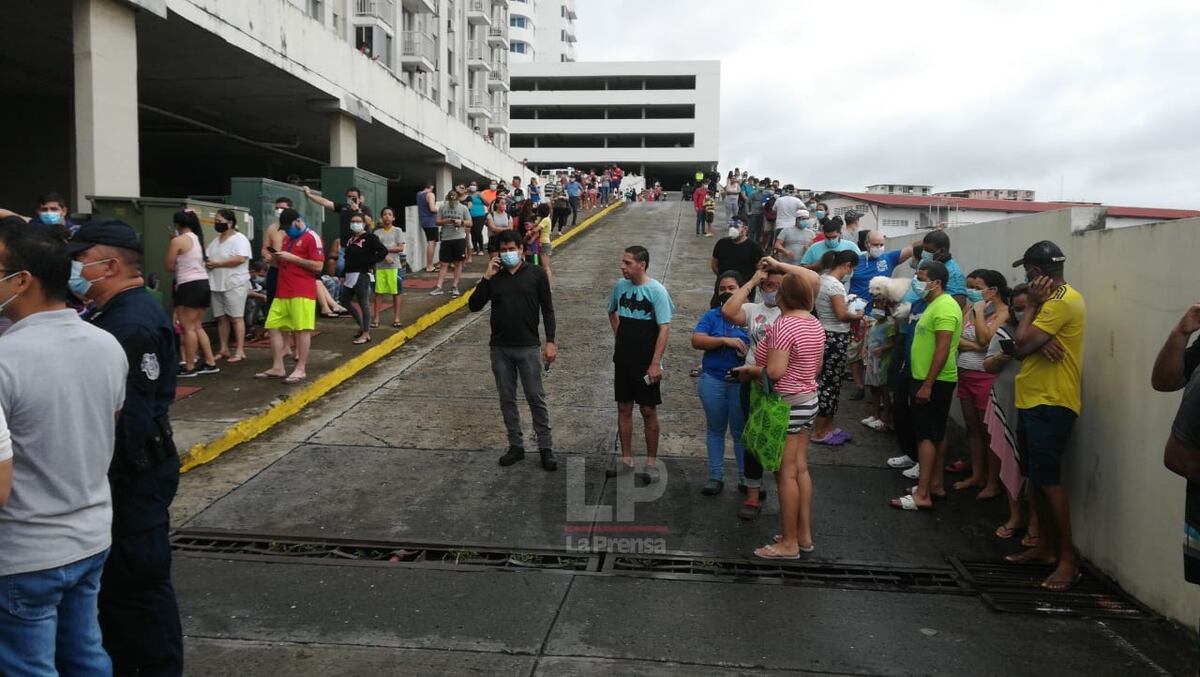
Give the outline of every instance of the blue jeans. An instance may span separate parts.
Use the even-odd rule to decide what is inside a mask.
[[[0,674],[7,676],[35,677],[58,675],[112,675],[110,656],[103,650],[98,615],[98,597],[101,573],[108,555],[107,551],[57,568],[0,577]]]
[[[745,419],[741,403],[741,383],[726,383],[724,379],[703,371],[698,382],[698,392],[705,413],[707,430],[706,443],[710,467],[710,478],[723,480],[726,430],[730,432],[734,440],[734,448],[740,481],[744,476],[744,449],[741,440]]]

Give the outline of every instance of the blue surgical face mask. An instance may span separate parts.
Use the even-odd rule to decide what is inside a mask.
[[[81,297],[85,297],[92,286],[95,280],[88,280],[82,276],[82,270],[86,267],[95,264],[104,263],[113,259],[110,258],[100,260],[91,262],[85,264],[77,260],[72,260],[68,285],[70,290]],[[97,279],[103,279],[103,277]]]
[[[1015,322],[1019,324],[1021,321],[1025,311],[1015,310],[1011,312]]]
[[[911,286],[913,292],[922,298],[925,296],[928,286],[926,281],[914,279]]]
[[[965,291],[965,296],[968,301],[973,304],[983,300],[983,292],[984,291],[972,288],[967,288]]]
[[[51,225],[59,225],[62,221],[62,215],[60,212],[52,211],[39,212],[39,218],[44,224]]]
[[[515,268],[520,262],[520,251],[503,251],[499,253],[500,260],[503,266],[507,268]]]
[[[300,226],[292,225],[287,228],[286,231],[287,234],[290,239],[295,239],[299,237],[305,231]]]
[[[830,249],[836,248],[839,245],[841,238],[840,236],[826,236],[825,241]]]
[[[819,220],[824,218],[826,214],[826,212],[822,210],[816,210],[815,213],[815,217]]]
[[[933,253],[928,251],[923,250],[921,254],[921,262],[933,260]]]

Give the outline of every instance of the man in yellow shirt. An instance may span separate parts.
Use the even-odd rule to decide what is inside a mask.
[[[1031,246],[1013,267],[1023,266],[1029,283],[1029,308],[1022,316],[1016,333],[1017,355],[1022,358],[1021,370],[1016,378],[1016,406],[1018,410],[1018,444],[1021,460],[1032,488],[1035,509],[1041,526],[1041,539],[1037,546],[1023,553],[1009,556],[1008,560],[1014,562],[1034,561],[1053,564],[1057,567],[1040,585],[1051,591],[1068,591],[1080,578],[1077,556],[1072,541],[1068,493],[1061,480],[1061,465],[1073,425],[1081,410],[1081,380],[1086,308],[1082,295],[1063,280],[1065,256],[1058,246],[1046,240]],[[1048,343],[1056,344],[1057,349],[1043,350]]]

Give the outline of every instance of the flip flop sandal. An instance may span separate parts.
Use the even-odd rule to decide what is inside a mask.
[[[1040,543],[1040,536],[1027,533],[1025,537],[1022,538],[1021,545],[1028,548],[1032,548],[1037,547]]]
[[[965,461],[957,460],[952,463],[945,466],[944,471],[954,473],[961,473],[965,472],[969,469],[969,465]]]
[[[787,555],[779,553],[774,549],[774,545],[767,545],[754,551],[755,557],[767,560],[796,560],[800,559],[800,552],[793,555]]]
[[[911,495],[906,495],[889,501],[889,505],[894,508],[906,511],[923,511],[932,510],[933,507],[921,506],[917,504]]]
[[[371,328],[379,328],[381,323],[377,322],[373,322],[369,324],[370,329]]]
[[[401,322],[393,322],[392,325],[393,328],[398,329],[403,327],[403,323]]]
[[[241,362],[245,360],[245,355],[234,355],[236,356],[231,356],[226,359],[226,362],[232,364]]]
[[[291,385],[298,384],[306,380],[306,376],[289,376],[283,379],[284,384]]]
[[[286,379],[285,375],[279,374],[275,374],[264,371],[255,374],[255,379]]]
[[[355,345],[362,345],[370,342],[372,338],[368,337],[361,337],[361,336],[351,341]]]
[[[994,532],[995,537],[1001,540],[1011,539],[1015,535],[1016,529],[1008,527],[1006,524],[1001,524]]]
[[[815,549],[815,545],[810,545],[808,546],[799,546],[800,552],[805,553],[812,553]],[[775,544],[782,540],[782,534],[776,534],[772,537]]]
[[[1077,585],[1081,580],[1083,576],[1082,572],[1077,571],[1074,577],[1069,581],[1049,584],[1044,580],[1039,586],[1045,590],[1058,593],[1063,593],[1067,592]]]
[[[935,494],[931,491],[930,493],[932,500],[946,500],[946,494]],[[909,495],[915,494],[918,488],[918,485],[913,485],[908,489]]]

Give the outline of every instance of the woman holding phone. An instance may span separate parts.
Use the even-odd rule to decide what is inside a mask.
[[[710,476],[700,493],[710,496],[719,494],[723,489],[726,432],[732,435],[740,485],[744,483],[745,471],[744,450],[741,440],[745,419],[741,404],[741,384],[730,375],[732,370],[742,365],[750,338],[743,326],[729,322],[723,317],[721,308],[742,285],[741,275],[735,271],[725,271],[718,280],[718,293],[719,305],[706,312],[696,324],[691,341],[692,348],[703,351],[701,372],[697,385],[697,391],[704,410],[706,422],[706,445],[710,468]]]

